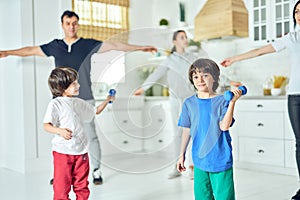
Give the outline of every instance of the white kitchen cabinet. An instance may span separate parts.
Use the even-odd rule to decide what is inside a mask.
[[[292,174],[296,174],[295,155],[295,150],[293,142],[290,135],[290,126],[286,111],[286,99],[278,97],[272,98],[242,98],[236,103],[235,114],[234,116],[236,120],[234,124],[235,128],[231,130],[231,135],[234,135],[233,146],[235,154],[234,153],[235,162],[237,167],[259,170],[264,170],[277,173]]]
[[[291,30],[293,30],[293,20],[291,14],[293,8],[294,0],[251,0],[249,6],[250,6],[249,11],[249,25],[250,35],[255,45],[263,45],[270,42],[274,41],[279,38],[286,34]]]
[[[142,110],[141,108],[128,108],[125,106],[121,109],[114,109],[113,105],[108,105],[106,109],[99,115],[96,116],[96,125],[100,139],[101,146],[102,150],[102,155],[106,155],[117,154],[126,152],[133,153],[137,153],[142,151],[143,147],[143,143]],[[125,105],[129,102],[124,101]],[[122,106],[116,106],[119,108]]]
[[[122,106],[117,101],[107,107],[101,114],[96,116],[96,125],[100,139],[102,151],[102,155],[106,156],[107,155],[117,154],[126,152],[131,153],[154,153],[160,151],[168,152],[170,151],[174,152],[174,135],[172,119],[168,97],[147,97],[141,100],[145,103],[141,105],[140,98],[139,103],[135,103],[131,107]],[[127,104],[125,100],[124,106]],[[139,105],[138,108],[134,106]],[[97,102],[98,104],[102,102]]]
[[[173,125],[170,107],[169,101],[165,98],[157,98],[153,97],[155,98],[150,98],[146,99],[145,106],[143,110],[144,128],[144,152],[156,152],[161,150],[166,149],[171,145],[174,140],[175,135],[173,129]]]
[[[114,102],[115,106],[110,104],[101,114],[96,117],[97,127],[102,149],[102,153],[104,156],[126,152],[133,153],[153,153],[158,151],[174,149],[170,147],[174,140],[173,124],[168,97],[147,97],[143,100],[145,104],[137,103],[131,106],[141,105],[137,107],[129,108],[122,106],[117,102]],[[101,102],[97,102],[98,105]]]
[[[247,136],[264,138],[277,139],[283,139],[284,133],[284,128],[283,113],[278,112],[263,112],[258,114],[256,110],[251,112],[247,111],[248,112],[243,112],[243,114],[239,116],[238,121],[239,119],[239,126],[243,127],[247,127],[248,128],[239,133],[240,136],[244,136],[247,137]]]
[[[282,140],[270,139],[266,139],[247,137],[240,137],[239,140],[239,148],[240,154],[239,161],[242,162],[247,162],[260,164],[271,165],[277,166],[284,167],[284,141]]]

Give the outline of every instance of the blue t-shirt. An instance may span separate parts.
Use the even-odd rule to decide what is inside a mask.
[[[182,107],[182,111],[178,123],[178,125],[182,127],[190,128],[190,132],[193,144],[192,145],[192,155],[194,166],[204,171],[211,172],[217,172],[224,171],[232,167],[233,163],[232,152],[231,139],[229,131],[222,131],[219,126],[219,122],[222,120],[227,110],[229,102],[225,100],[222,95],[217,96],[213,98],[205,99],[199,98],[195,95],[186,99]]]
[[[85,100],[89,100],[93,99],[91,88],[91,79],[90,75],[91,71],[91,56],[99,50],[103,42],[92,39],[87,39],[79,38],[79,39],[70,46],[69,46],[61,39],[55,39],[49,43],[40,46],[45,55],[49,56],[53,56],[55,60],[55,67],[70,67],[78,71],[79,75],[79,85],[80,83],[79,95],[78,97]]]

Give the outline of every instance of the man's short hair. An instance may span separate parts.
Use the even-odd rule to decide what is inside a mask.
[[[67,10],[65,11],[64,12],[61,17],[61,21],[63,24],[63,20],[64,16],[68,16],[66,17],[70,18],[74,16],[78,19],[79,22],[79,17],[76,13],[72,11]]]

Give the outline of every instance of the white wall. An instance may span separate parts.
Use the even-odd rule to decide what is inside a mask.
[[[154,26],[158,26],[160,19],[165,18],[170,21],[169,22],[170,28],[175,29],[180,28],[180,21],[179,2],[183,2],[185,5],[185,10],[186,14],[185,14],[187,25],[188,26],[194,26],[193,21],[195,16],[205,3],[207,1],[201,0],[171,0],[173,1],[167,0],[153,0],[154,7],[153,10],[153,24]]]
[[[129,17],[129,25],[131,29],[147,28],[152,27],[153,21],[153,0],[149,0],[145,1],[141,0],[130,0]]]
[[[6,167],[21,172],[28,172],[38,170],[43,170],[51,168],[50,135],[42,130],[42,119],[47,104],[51,98],[47,84],[47,79],[49,72],[53,67],[53,59],[49,58],[42,58],[28,57],[24,58],[14,57],[0,59],[0,66],[1,96],[0,103],[1,107],[0,130],[0,151],[0,167]],[[30,46],[48,42],[55,37],[62,37],[60,26],[60,15],[64,9],[70,8],[71,0],[67,3],[63,0],[58,1],[36,0],[14,0],[12,1],[0,0],[0,14],[1,12],[0,24],[1,28],[0,37],[1,50],[19,48],[25,46]]]
[[[3,167],[14,166],[14,169],[19,170],[23,170],[24,166],[22,164],[24,157],[23,153],[24,149],[24,142],[23,144],[24,136],[23,124],[22,87],[22,64],[21,59],[9,58],[0,60],[1,78],[1,97],[0,101],[1,107],[1,141],[1,160],[0,165]],[[9,17],[0,17],[0,26],[5,28],[1,28],[1,35],[0,39],[1,49],[13,48],[21,44],[21,23],[20,12],[21,2],[16,0],[11,2],[0,0],[0,12],[2,16],[11,16]],[[18,12],[18,15],[12,15],[13,11]],[[10,25],[14,23],[14,26]]]
[[[36,114],[37,136],[36,134],[37,148],[36,157],[38,158],[38,162],[49,165],[44,167],[46,168],[51,165],[51,141],[52,135],[44,131],[42,122],[46,108],[50,99],[51,99],[51,95],[48,86],[47,79],[51,71],[54,67],[54,60],[52,57],[46,58],[37,57],[35,60],[36,86],[36,100],[38,106],[36,110]],[[62,13],[65,9],[62,5],[63,1],[61,1],[34,0],[34,31],[35,45],[38,45],[50,42],[55,38],[63,38],[63,34],[61,30],[61,24],[60,17]]]

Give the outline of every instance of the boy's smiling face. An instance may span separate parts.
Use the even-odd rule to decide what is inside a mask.
[[[197,90],[199,92],[207,92],[212,93],[213,91],[213,86],[214,80],[211,74],[210,73],[200,72],[198,69],[197,71],[193,73],[192,77],[194,86]]]

